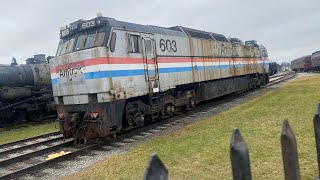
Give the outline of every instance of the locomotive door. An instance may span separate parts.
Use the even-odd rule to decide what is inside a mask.
[[[143,36],[143,51],[144,49],[143,55],[144,53],[145,68],[146,80],[148,81],[149,89],[149,93],[151,96],[154,92],[155,93],[159,92],[160,85],[159,84],[158,63],[157,65],[156,50],[155,43],[154,39],[149,36],[151,35],[147,35]]]

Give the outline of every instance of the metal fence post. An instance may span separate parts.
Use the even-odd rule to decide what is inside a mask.
[[[294,133],[293,132],[288,121],[289,120],[284,120],[282,129],[281,140],[282,153],[284,170],[285,178],[287,180],[300,180],[301,178],[300,174],[298,156],[297,145]]]
[[[235,129],[233,132],[230,145],[230,153],[232,168],[233,179],[236,180],[250,180],[252,179],[251,174],[250,162],[248,149],[246,143],[240,133],[239,129]]]
[[[320,109],[320,103],[317,104],[317,105],[315,114],[313,119],[314,121],[314,129],[315,139],[317,155],[318,167],[318,176],[313,179],[317,180],[316,179],[320,180],[320,131],[319,133],[320,125],[320,119],[319,115]]]
[[[164,165],[161,161],[159,157],[155,154],[153,154],[150,159],[149,162],[149,164],[144,175],[144,180],[167,180],[168,178],[168,171]]]

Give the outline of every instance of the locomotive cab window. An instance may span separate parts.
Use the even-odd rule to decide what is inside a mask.
[[[132,53],[138,53],[142,52],[140,50],[140,38],[141,40],[140,36],[136,35],[129,35],[129,45],[128,43],[129,48],[129,52]]]
[[[264,51],[263,49],[262,53],[262,57],[268,57],[268,55],[265,49]]]
[[[67,40],[62,40],[60,41],[56,55],[57,56],[65,54],[71,52],[74,44],[74,38]]]
[[[89,49],[90,48],[101,46],[103,45],[105,38],[105,33],[94,33],[92,34],[85,34],[81,35],[78,37],[75,50]]]
[[[116,39],[117,36],[115,32],[113,32],[111,36],[110,43],[110,51],[113,52],[115,51]]]
[[[152,44],[151,40],[146,40],[145,42],[146,52],[149,54],[153,54],[152,45]]]

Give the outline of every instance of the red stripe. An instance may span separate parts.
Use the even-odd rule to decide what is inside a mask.
[[[144,62],[143,58],[133,58],[105,57],[101,57],[99,58],[95,58],[83,60],[53,67],[52,66],[50,71],[51,73],[55,73],[59,72],[59,68],[63,70],[78,66],[79,65],[82,67],[105,64],[143,64]],[[160,57],[156,59],[158,63],[171,63],[202,62],[223,62],[242,61],[254,61],[263,60],[260,58],[186,58],[180,58],[164,57]],[[152,64],[153,62],[152,60],[148,60],[148,63]]]
[[[56,67],[51,67],[50,71],[51,73],[55,73],[59,71],[59,69],[68,69],[71,67],[75,67],[79,65],[82,67],[90,66],[94,65],[109,64],[142,64],[143,62],[143,58],[125,58],[103,57],[99,57],[101,58],[96,58],[88,59],[70,63],[64,65],[54,66]]]

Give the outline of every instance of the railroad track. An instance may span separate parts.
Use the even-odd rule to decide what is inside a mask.
[[[12,179],[27,174],[38,171],[38,170],[61,161],[68,160],[80,155],[84,155],[93,150],[102,150],[106,151],[123,146],[129,143],[134,142],[147,136],[151,135],[188,120],[197,117],[201,117],[206,114],[210,114],[210,112],[215,110],[218,106],[226,104],[236,97],[235,95],[230,95],[223,98],[218,98],[217,100],[200,105],[200,107],[185,114],[181,114],[171,118],[165,119],[159,122],[146,126],[130,130],[130,131],[104,142],[78,145],[74,143],[74,139],[69,139],[63,142],[63,137],[57,132],[43,135],[7,144],[0,145],[0,179]],[[267,86],[271,86],[294,77],[295,73],[290,72],[281,76],[280,78],[272,78]],[[69,153],[50,160],[47,160],[48,155],[53,153],[62,152],[60,151],[71,152]]]
[[[271,81],[265,86],[271,86],[278,83],[288,80],[296,76],[296,73],[292,71],[279,75],[271,77],[269,81]]]

